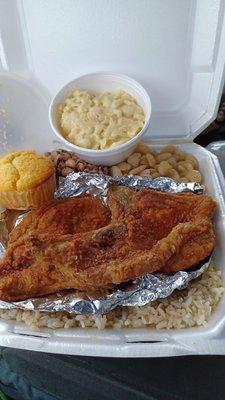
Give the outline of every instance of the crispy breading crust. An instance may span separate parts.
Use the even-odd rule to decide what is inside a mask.
[[[11,242],[4,258],[0,264],[0,298],[4,300],[18,300],[54,292],[64,289],[75,288],[83,291],[107,287],[112,284],[117,284],[160,269],[168,273],[178,270],[190,268],[209,255],[214,246],[214,236],[211,218],[215,205],[214,201],[208,196],[200,196],[185,193],[179,194],[171,194],[145,190],[135,191],[131,189],[122,187],[114,187],[110,189],[109,200],[109,208],[111,212],[111,220],[109,225],[92,230],[84,232],[85,223],[79,233],[75,233],[75,224],[73,233],[64,232],[57,234],[51,227],[48,217],[45,221],[45,207],[35,213],[31,213],[27,218],[36,220],[38,212],[44,214],[39,218],[47,229],[39,230],[36,223],[27,223],[26,218],[20,227],[21,236],[12,233]],[[62,210],[56,214],[58,219],[60,214],[63,221],[62,203],[58,202],[54,206],[54,210]],[[77,198],[66,201],[64,207],[68,207],[71,201],[82,204],[86,198]],[[90,207],[90,212],[96,213],[96,207]]]

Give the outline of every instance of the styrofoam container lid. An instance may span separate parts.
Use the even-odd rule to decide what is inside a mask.
[[[215,115],[223,84],[225,44],[224,0],[175,0],[171,1],[139,0],[124,0],[119,2],[99,0],[75,1],[44,1],[20,0],[16,2],[0,2],[0,50],[2,70],[13,72],[26,76],[32,73],[48,91],[51,97],[65,84],[78,76],[95,71],[113,71],[126,74],[138,80],[150,94],[152,105],[152,118],[148,134],[150,138],[163,140],[174,139],[191,140],[208,125]]]
[[[141,5],[139,0],[124,0],[119,2],[99,0],[75,1],[43,1],[21,0],[17,2],[1,2],[0,7],[1,53],[2,69],[25,75],[33,73],[52,96],[65,84],[78,76],[95,71],[113,71],[123,73],[137,79],[149,91],[152,103],[152,119],[148,135],[153,139],[175,139],[192,140],[214,118],[222,87],[225,53],[224,0],[178,0],[168,1],[142,0]]]

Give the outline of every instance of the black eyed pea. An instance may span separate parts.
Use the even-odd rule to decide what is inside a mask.
[[[68,167],[64,167],[61,172],[61,174],[64,178],[65,177],[72,172],[74,172],[74,170],[73,169]]]
[[[74,159],[70,158],[67,160],[66,160],[65,164],[66,166],[72,168],[73,170],[76,166],[76,163]]]

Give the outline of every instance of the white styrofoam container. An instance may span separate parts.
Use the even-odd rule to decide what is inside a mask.
[[[59,140],[63,142],[65,148],[76,153],[83,160],[96,165],[112,166],[126,159],[132,153],[139,142],[144,139],[144,137],[148,129],[151,115],[151,103],[149,95],[143,87],[136,81],[128,76],[109,72],[100,72],[83,75],[76,78],[65,85],[56,95],[52,100],[49,109],[49,118],[52,129]],[[75,89],[81,89],[100,93],[117,90],[119,88],[130,94],[143,109],[145,117],[145,122],[143,127],[133,138],[122,144],[113,148],[101,150],[90,149],[79,147],[65,139],[60,131],[58,124],[58,106],[63,103],[71,91]]]
[[[31,0],[1,0],[0,8],[0,154],[13,149],[33,148],[41,152],[53,146],[54,136],[48,123],[48,107],[52,97],[60,87],[79,75],[100,70],[120,72],[134,77],[148,90],[152,103],[152,119],[146,140],[158,149],[166,142],[173,141],[182,149],[193,154],[198,158],[209,193],[215,197],[219,205],[215,218],[217,245],[213,256],[225,282],[225,191],[224,179],[217,158],[206,150],[192,143],[193,138],[207,126],[215,116],[222,90],[225,60],[225,4],[223,0],[124,0],[119,2],[112,0],[63,0],[39,0],[35,2]],[[181,330],[126,329],[122,330],[108,329],[100,332],[94,329],[42,330],[34,332],[20,322],[0,321],[0,345],[33,350],[69,354],[123,357],[151,357],[193,354],[225,354],[225,297],[219,304],[207,326]]]

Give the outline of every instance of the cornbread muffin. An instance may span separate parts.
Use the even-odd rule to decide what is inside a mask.
[[[18,151],[16,152],[12,152],[0,159],[0,203],[9,209],[16,209],[21,210],[38,207],[53,197],[55,186],[55,170],[52,161],[44,157],[37,154],[33,151]]]

